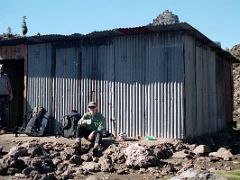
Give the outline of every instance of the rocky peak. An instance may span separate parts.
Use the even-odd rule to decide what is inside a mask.
[[[149,25],[166,25],[179,23],[179,19],[177,15],[175,15],[171,12],[169,10],[165,10],[163,13],[158,16],[156,17],[158,18],[153,19],[153,22]]]

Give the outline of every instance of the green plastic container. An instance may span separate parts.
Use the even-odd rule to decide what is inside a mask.
[[[152,136],[147,136],[147,138],[146,136],[147,140],[152,141],[150,140],[154,140],[154,137]]]

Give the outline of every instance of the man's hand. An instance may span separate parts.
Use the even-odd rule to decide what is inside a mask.
[[[82,121],[82,124],[86,125],[91,124],[91,119],[86,119]]]
[[[83,120],[82,123],[83,124],[87,125],[87,120]]]
[[[92,140],[94,135],[94,131],[93,131],[89,134],[88,139],[90,142]]]

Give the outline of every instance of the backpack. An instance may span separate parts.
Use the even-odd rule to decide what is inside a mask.
[[[28,135],[31,136],[43,136],[47,127],[48,123],[48,119],[45,117],[44,116],[46,113],[46,109],[42,107],[34,107],[32,111],[32,117],[30,119],[27,124],[24,132]]]
[[[81,116],[77,111],[73,111],[67,115],[63,116],[62,121],[62,136],[68,138],[75,137],[76,134],[78,121],[80,120]]]

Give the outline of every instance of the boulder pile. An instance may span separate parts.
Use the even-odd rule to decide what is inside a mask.
[[[236,121],[240,121],[240,65],[238,62],[237,64],[233,64],[233,74],[234,90],[234,109],[233,116],[235,120]],[[240,59],[240,44],[233,46],[231,50],[230,49],[231,54],[232,54],[236,57]]]
[[[232,153],[232,149],[236,146],[238,148],[234,150],[238,152],[240,138],[222,134],[211,138],[207,137],[206,139],[212,139],[209,144],[191,144],[177,140],[170,143],[165,143],[152,145],[128,142],[122,142],[114,144],[108,144],[108,147],[104,147],[97,158],[92,157],[91,147],[87,144],[83,144],[81,149],[75,144],[65,144],[57,142],[40,142],[36,140],[23,143],[19,143],[15,146],[11,148],[9,152],[0,158],[0,176],[13,176],[17,178],[48,179],[68,179],[80,177],[99,172],[119,174],[129,174],[133,173],[146,174],[152,174],[156,178],[161,178],[165,176],[172,176],[179,175],[191,168],[202,170],[206,170],[214,167],[214,170],[228,170],[232,168],[231,160],[239,161],[240,158],[234,153]],[[216,145],[221,137],[226,137],[221,142],[221,144]],[[2,147],[0,154],[3,154]],[[226,144],[224,143],[226,139]]]
[[[153,22],[149,25],[154,25],[152,26],[159,25],[166,25],[179,23],[179,20],[178,16],[169,11],[170,10],[165,10],[163,13],[158,16],[156,17],[158,18],[153,19]]]

